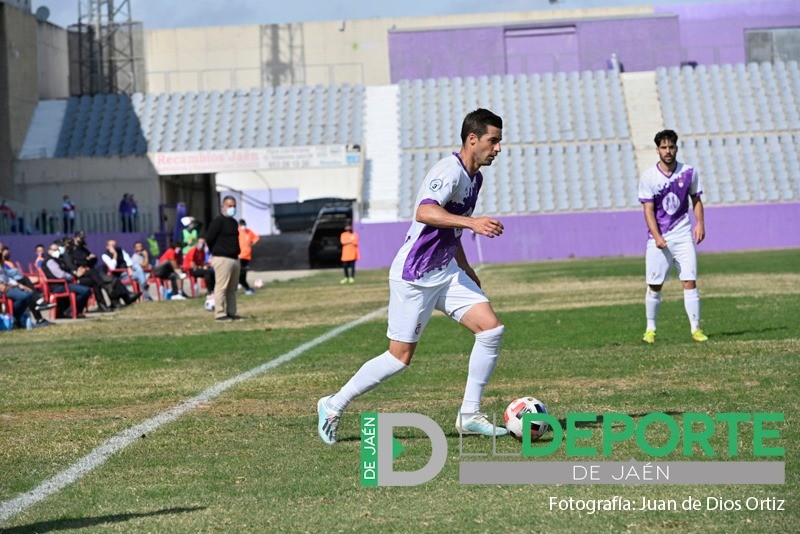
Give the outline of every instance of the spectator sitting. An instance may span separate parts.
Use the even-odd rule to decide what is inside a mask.
[[[150,254],[144,247],[142,242],[136,241],[134,245],[133,255],[131,257],[132,264],[137,265],[143,270],[151,268]],[[149,292],[149,287],[145,280],[145,283],[141,286],[144,291],[143,293],[146,300],[151,301],[153,300]]]
[[[13,312],[14,324],[21,329],[26,327],[23,321],[23,316],[30,306],[33,297],[32,293],[22,290],[18,285],[12,286],[10,278],[2,271],[0,271],[0,294],[13,301]]]
[[[88,286],[82,285],[77,283],[77,277],[83,275],[87,267],[79,267],[76,274],[68,272],[66,265],[63,260],[62,256],[66,250],[62,241],[62,244],[55,243],[51,243],[48,249],[48,253],[42,266],[42,270],[49,279],[61,279],[66,280],[70,291],[75,293],[77,308],[76,313],[78,317],[85,317],[85,310],[92,291]],[[67,305],[58,307],[57,316],[62,316],[71,317],[71,311]]]
[[[164,252],[153,269],[153,274],[157,277],[163,280],[170,280],[172,289],[170,294],[169,292],[166,299],[185,300],[189,297],[182,291],[182,280],[187,276],[180,270],[179,265],[181,261],[181,245],[178,241],[173,241],[170,248]]]
[[[34,267],[40,268],[45,260],[46,255],[45,248],[43,244],[37,244],[35,248],[35,252]]]
[[[136,281],[143,290],[146,288],[146,277],[140,264],[133,261],[126,251],[119,247],[114,239],[109,239],[107,243],[106,249],[101,258],[110,273],[113,274],[116,269],[126,269],[126,272],[122,274],[121,278],[129,277]],[[141,291],[132,294],[137,298],[141,295]]]
[[[125,305],[131,304],[139,298],[131,293],[117,277],[102,274],[93,267],[97,264],[97,257],[91,253],[86,245],[85,234],[79,231],[73,240],[68,240],[67,252],[63,257],[64,262],[70,271],[75,273],[78,267],[87,267],[83,275],[78,276],[78,283],[91,287],[95,293],[98,304],[98,308],[102,311],[107,311],[108,307],[116,308],[121,299]]]
[[[5,289],[0,291],[14,302],[14,315],[16,324],[22,327],[27,327],[22,322],[22,316],[29,309],[34,319],[31,327],[46,326],[52,324],[43,318],[40,312],[54,307],[54,305],[46,303],[41,293],[35,287],[31,280],[20,273],[18,269],[6,269],[6,264],[0,271],[0,282]],[[3,251],[4,255],[9,249],[4,247]]]
[[[2,268],[8,277],[20,283],[34,290],[34,287],[39,282],[38,277],[34,276],[30,278],[24,275],[24,273],[17,268],[15,264],[11,259],[11,251],[9,247],[0,248],[0,258],[2,258]]]
[[[199,238],[195,247],[193,247],[185,254],[183,262],[183,268],[184,272],[189,273],[191,276],[204,279],[206,286],[206,301],[213,301],[213,296],[215,285],[215,278],[213,270],[207,262],[207,249],[205,239]]]

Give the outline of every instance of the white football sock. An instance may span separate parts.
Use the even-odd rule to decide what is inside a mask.
[[[689,318],[692,332],[698,329],[700,325],[700,305],[699,290],[697,288],[689,290],[684,290],[684,303],[686,312]]]
[[[373,389],[387,379],[404,370],[408,367],[386,350],[386,352],[366,362],[344,386],[328,400],[328,406],[335,412],[342,413],[353,399]]]
[[[475,342],[470,356],[468,376],[460,413],[476,413],[480,411],[480,405],[483,391],[491,376],[497,360],[500,345],[504,332],[504,325],[475,334]]]
[[[656,321],[661,301],[661,291],[654,291],[648,287],[646,291],[646,296],[645,301],[646,307],[647,331],[656,331]]]

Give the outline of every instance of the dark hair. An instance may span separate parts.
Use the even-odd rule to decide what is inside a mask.
[[[142,245],[143,247],[143,243],[140,241],[135,241],[134,244],[134,246],[138,244],[138,245]]]
[[[222,202],[224,205],[225,201],[229,200],[229,199],[234,201],[235,203],[236,201],[235,197],[234,197],[230,195],[226,195],[223,199]]]
[[[465,144],[469,135],[473,133],[480,138],[487,132],[489,126],[493,126],[502,130],[503,124],[501,118],[490,111],[482,108],[479,108],[466,115],[462,124],[461,134],[462,144]]]
[[[36,245],[35,244],[35,248],[41,247],[44,248],[46,247],[42,244],[40,243]]]
[[[667,129],[661,131],[656,134],[654,140],[657,147],[660,146],[661,142],[665,140],[669,141],[677,145],[678,137],[677,133],[672,130]]]
[[[173,240],[172,239],[170,248],[172,248],[181,247],[182,245],[181,241]]]
[[[246,221],[244,219],[240,219],[239,221],[239,225],[246,225]]]

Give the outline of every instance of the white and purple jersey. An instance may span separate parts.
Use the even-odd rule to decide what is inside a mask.
[[[405,238],[404,244],[398,252],[391,266],[390,280],[404,281],[423,286],[433,286],[441,283],[459,269],[454,259],[463,229],[442,228],[432,227],[414,220]],[[453,153],[435,164],[428,172],[417,196],[415,206],[426,204],[438,204],[450,213],[462,216],[470,216],[474,209],[483,178],[480,172],[471,178],[457,153]]]
[[[665,174],[657,164],[644,172],[640,179],[638,197],[641,203],[654,203],[656,221],[663,237],[670,232],[676,232],[691,231],[689,215],[690,197],[702,195],[702,191],[697,170],[688,165],[678,162],[676,167],[670,175]]]

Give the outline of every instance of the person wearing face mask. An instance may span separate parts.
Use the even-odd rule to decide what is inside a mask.
[[[170,281],[172,289],[167,298],[169,300],[186,300],[188,297],[183,290],[182,285],[182,280],[187,277],[180,269],[180,265],[182,261],[181,244],[177,241],[172,241],[170,247],[162,254],[153,270],[154,275],[159,278],[166,281]]]
[[[98,257],[87,248],[85,233],[81,231],[75,234],[72,247],[67,247],[67,251],[63,258],[66,265],[74,271],[79,267],[86,267],[84,274],[78,277],[79,284],[90,286],[94,290],[99,309],[104,312],[107,308],[116,309],[121,301],[125,305],[130,305],[138,299],[139,295],[130,292],[118,278],[110,275],[105,275],[95,268],[98,262]]]
[[[66,280],[70,291],[76,295],[77,310],[76,311],[77,317],[85,317],[84,312],[91,294],[91,290],[89,287],[76,283],[76,276],[69,272],[67,267],[64,262],[62,257],[66,249],[64,245],[55,242],[50,244],[44,261],[42,265],[42,269],[48,279],[61,279]],[[59,302],[59,307],[57,311],[57,316],[70,317],[69,302],[62,298]],[[79,267],[78,274],[85,270],[85,267]]]
[[[236,293],[240,275],[240,268],[239,255],[241,251],[239,243],[239,226],[235,218],[236,212],[236,200],[231,196],[226,196],[223,200],[220,214],[210,222],[206,237],[206,241],[213,256],[212,265],[215,275],[215,320],[222,321],[243,320],[236,312]]]

